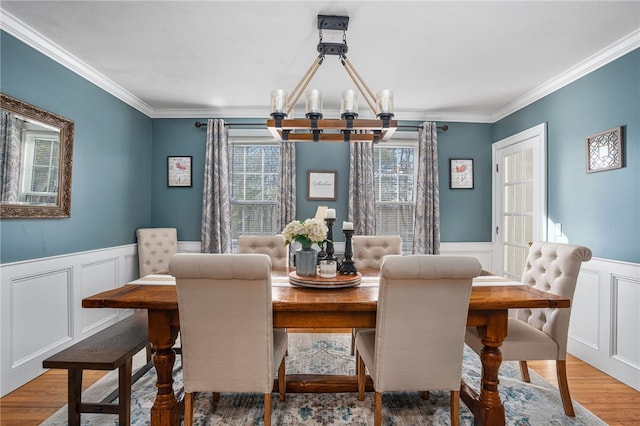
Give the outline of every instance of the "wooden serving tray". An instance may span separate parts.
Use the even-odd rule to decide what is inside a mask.
[[[323,278],[318,275],[314,276],[298,276],[296,272],[294,271],[289,273],[289,282],[293,285],[312,288],[332,289],[339,288],[344,288],[358,286],[361,281],[361,274],[357,272],[357,275],[345,275],[337,274],[337,276],[332,278]]]

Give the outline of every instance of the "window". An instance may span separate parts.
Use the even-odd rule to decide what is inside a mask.
[[[375,210],[376,214],[376,235],[400,235],[403,242],[403,253],[407,254],[412,252],[413,246],[414,213],[415,207],[415,176],[417,169],[415,152],[418,144],[409,142],[400,143],[396,142],[388,142],[383,145],[379,144],[374,147]]]
[[[229,165],[230,175],[230,194],[232,235],[234,252],[236,251],[238,236],[242,234],[265,235],[277,234],[280,230],[276,229],[278,225],[278,211],[277,200],[279,177],[279,145],[272,140],[262,141],[256,139],[244,140],[239,138],[230,141],[230,160]]]
[[[20,197],[20,202],[41,204],[55,204],[57,199],[59,172],[59,164],[60,146],[58,132],[40,132],[28,131],[23,133],[24,140],[22,158],[23,158]]]

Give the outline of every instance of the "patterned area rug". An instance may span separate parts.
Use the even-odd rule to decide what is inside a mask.
[[[508,425],[606,425],[601,420],[574,401],[576,418],[565,417],[557,389],[531,370],[531,384],[523,383],[519,378],[519,368],[516,362],[504,362],[500,371],[500,393],[505,407]],[[277,425],[373,425],[373,394],[368,392],[364,401],[358,401],[356,393],[337,394],[288,394],[284,403],[274,393],[272,423]],[[350,334],[311,334],[289,333],[289,354],[287,358],[287,373],[353,374],[355,365],[354,357],[350,355]],[[431,391],[429,401],[424,400],[416,393],[383,393],[383,425],[439,425],[450,424],[448,392]],[[197,394],[195,405],[195,425],[263,425],[263,394],[222,394],[220,400],[214,404],[210,393]],[[155,393],[155,371],[152,369],[134,385],[132,400],[132,425],[147,425],[150,421],[150,411]],[[475,389],[479,389],[480,361],[476,354],[467,348],[464,357],[463,379]],[[117,373],[111,372],[83,394],[84,401],[94,401],[113,390],[117,384]],[[117,415],[82,414],[82,425],[117,425]],[[65,406],[42,424],[49,426],[66,425],[67,412]],[[461,425],[473,425],[473,416],[461,400]],[[182,388],[182,376],[178,357],[175,373],[175,390]],[[140,353],[135,362],[142,363],[144,357]]]

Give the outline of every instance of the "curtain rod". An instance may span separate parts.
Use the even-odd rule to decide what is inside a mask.
[[[227,123],[224,125],[231,127],[244,127],[246,126],[251,127],[260,126],[264,126],[264,122],[260,123]],[[403,125],[397,126],[397,130],[402,131],[406,131],[419,130],[420,126]],[[207,122],[202,122],[196,121],[194,126],[198,128],[207,126]],[[448,125],[445,124],[441,126],[437,126],[437,130],[445,132],[448,130]]]

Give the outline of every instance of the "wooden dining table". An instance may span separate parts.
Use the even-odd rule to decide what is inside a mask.
[[[460,390],[462,399],[473,414],[477,425],[505,425],[505,412],[498,390],[498,373],[502,360],[500,346],[508,333],[507,320],[509,308],[569,308],[569,299],[542,292],[525,285],[496,276],[484,275],[475,279],[470,298],[467,325],[477,327],[484,346],[480,358],[482,366],[480,389],[476,391],[462,381]],[[117,288],[105,291],[83,299],[82,308],[146,309],[148,313],[149,339],[155,351],[153,359],[157,375],[157,393],[151,412],[151,425],[179,425],[183,409],[182,402],[174,393],[173,369],[176,355],[173,349],[180,327],[175,279],[167,275],[151,275]],[[376,323],[379,271],[362,271],[362,282],[357,286],[345,288],[309,288],[290,285],[287,270],[273,270],[272,277],[273,326],[277,328],[306,328],[319,329],[374,328]],[[287,376],[286,392],[357,392],[357,376],[297,374]],[[373,391],[372,381],[368,380],[366,391]]]

